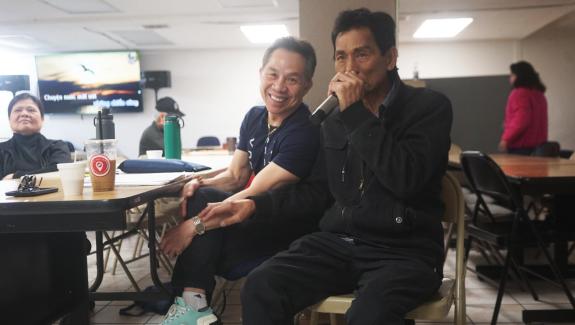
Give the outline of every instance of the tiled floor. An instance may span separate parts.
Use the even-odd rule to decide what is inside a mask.
[[[515,283],[510,282],[508,291],[504,296],[502,308],[499,317],[499,323],[508,325],[515,324],[521,324],[521,313],[523,309],[564,308],[569,308],[568,300],[559,290],[543,282],[535,281],[535,287],[540,296],[540,302],[533,301],[529,293],[521,291]],[[496,289],[488,283],[479,280],[474,273],[468,272],[466,282],[467,316],[468,324],[489,324],[496,295]],[[97,302],[92,318],[92,324],[160,324],[161,316],[150,313],[140,317],[129,317],[119,315],[118,310],[129,303],[126,302]],[[239,302],[239,290],[241,283],[232,290],[228,300],[228,306],[223,316],[223,321],[225,325],[241,324],[241,310]],[[132,290],[126,276],[119,266],[115,275],[110,274],[110,264],[100,290],[107,291],[121,291]],[[129,266],[139,284],[143,288],[152,283],[148,274],[148,267],[147,260],[145,259],[133,263]],[[450,252],[445,268],[445,274],[454,273],[454,253]],[[122,254],[131,257],[134,240],[123,243]],[[89,259],[90,282],[94,276],[95,272],[95,259],[92,255]],[[479,260],[479,256],[472,253],[469,264],[472,268]],[[433,324],[452,324],[453,307],[449,316],[444,321]],[[162,269],[161,274],[163,280],[168,281],[167,273]],[[575,289],[575,279],[569,283],[570,287]],[[110,258],[111,265],[114,258]],[[426,324],[424,321],[417,324]]]

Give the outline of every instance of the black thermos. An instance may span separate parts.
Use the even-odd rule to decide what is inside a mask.
[[[94,118],[94,124],[96,128],[96,139],[115,139],[115,127],[113,119],[113,115],[110,112],[110,108],[102,108],[101,113],[101,128],[100,125],[100,121],[98,118],[98,116]],[[99,133],[102,132],[102,134]]]

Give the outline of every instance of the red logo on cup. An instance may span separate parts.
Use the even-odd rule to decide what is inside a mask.
[[[103,176],[107,175],[111,168],[109,167],[111,166],[110,161],[107,156],[99,154],[100,155],[95,155],[91,157],[90,162],[90,169],[93,175],[96,176]]]

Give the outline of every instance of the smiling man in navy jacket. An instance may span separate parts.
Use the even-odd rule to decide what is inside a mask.
[[[336,73],[329,85],[328,94],[336,94],[340,106],[322,124],[323,148],[312,175],[305,181],[242,200],[210,206],[199,215],[208,227],[227,226],[244,219],[263,220],[286,219],[323,214],[320,224],[321,231],[303,237],[293,243],[288,250],[278,254],[253,271],[247,279],[242,294],[244,324],[291,324],[295,313],[329,296],[355,291],[357,296],[346,315],[348,324],[403,324],[405,314],[433,295],[441,285],[443,254],[441,180],[446,170],[452,118],[451,104],[445,96],[427,89],[417,89],[404,85],[399,78],[396,66],[395,23],[387,13],[359,9],[340,12],[332,32]]]

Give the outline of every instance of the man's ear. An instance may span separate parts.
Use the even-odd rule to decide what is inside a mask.
[[[397,61],[398,56],[398,52],[396,47],[394,46],[387,51],[386,58],[386,69],[389,71],[395,69]]]

